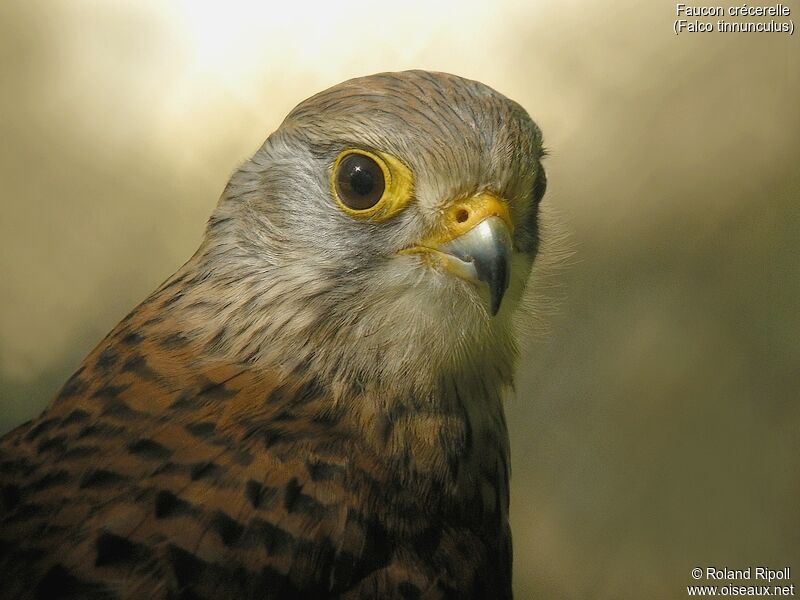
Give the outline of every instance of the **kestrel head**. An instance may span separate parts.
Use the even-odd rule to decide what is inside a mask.
[[[209,224],[205,242],[196,258],[222,300],[206,318],[219,321],[218,347],[244,361],[297,366],[306,364],[335,379],[424,389],[438,379],[488,369],[507,381],[515,353],[511,317],[523,294],[538,247],[538,206],[546,187],[541,132],[522,107],[483,84],[442,73],[413,71],[375,75],[347,81],[301,102],[255,154],[232,177]]]

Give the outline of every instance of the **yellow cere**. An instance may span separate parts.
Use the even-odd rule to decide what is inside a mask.
[[[514,226],[509,206],[506,200],[491,192],[486,191],[468,198],[451,203],[443,212],[439,225],[430,236],[423,240],[415,246],[405,249],[402,253],[426,252],[452,240],[468,232],[489,217],[499,217],[505,224],[513,236]]]
[[[335,160],[330,173],[330,190],[338,206],[342,211],[354,217],[365,218],[378,222],[386,220],[400,212],[410,201],[413,195],[414,180],[411,170],[401,161],[393,155],[378,151],[369,151],[362,149],[350,148],[342,151]],[[357,210],[346,206],[339,197],[336,188],[336,176],[339,165],[343,159],[352,154],[359,154],[373,159],[383,171],[385,187],[383,194],[375,205],[367,209]]]

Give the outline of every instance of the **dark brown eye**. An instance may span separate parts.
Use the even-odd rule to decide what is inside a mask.
[[[340,200],[346,206],[354,210],[363,210],[368,209],[376,205],[384,193],[385,183],[383,171],[373,158],[365,155],[354,153],[346,156],[339,163],[336,178],[336,190]]]

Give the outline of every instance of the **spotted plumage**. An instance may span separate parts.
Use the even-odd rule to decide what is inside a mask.
[[[515,355],[514,320],[538,246],[538,204],[545,189],[540,131],[518,105],[479,83],[447,75],[416,71],[372,76],[345,82],[300,104],[254,156],[234,174],[210,220],[203,245],[187,263],[129,315],[91,352],[42,416],[19,427],[0,440],[0,578],[4,598],[509,598],[511,594],[511,545],[508,521],[508,442],[501,398],[510,386]],[[414,182],[380,219],[341,209],[330,183],[336,156],[350,148],[385,166],[387,191],[406,170]],[[486,265],[450,246],[491,221],[490,235],[509,227],[508,255],[491,255]],[[462,203],[451,224],[442,226],[452,202]],[[497,310],[488,310],[484,283],[490,287]],[[373,180],[354,180],[356,192]],[[455,276],[449,268],[473,269]],[[440,247],[417,243],[437,239]]]

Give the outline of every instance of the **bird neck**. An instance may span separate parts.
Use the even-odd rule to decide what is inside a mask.
[[[187,340],[193,349],[162,347],[161,352],[169,355],[167,362],[181,363],[189,356],[206,358],[185,365],[187,376],[201,379],[221,365],[251,374],[253,391],[230,400],[224,397],[204,407],[252,438],[273,436],[264,443],[287,441],[287,449],[322,440],[334,445],[344,440],[350,452],[364,452],[383,464],[387,477],[412,482],[458,499],[480,493],[482,505],[498,508],[507,504],[508,439],[502,400],[511,383],[511,352],[486,352],[470,357],[455,365],[427,364],[424,345],[398,354],[397,349],[368,339],[380,369],[347,369],[347,361],[353,345],[366,342],[329,329],[301,306],[309,291],[301,292],[290,309],[285,302],[265,302],[264,296],[279,298],[280,276],[270,273],[273,283],[269,293],[261,286],[266,274],[253,271],[240,273],[238,280],[200,267],[196,256],[145,302],[150,308],[139,313],[159,315],[155,333],[161,340]],[[407,364],[416,367],[403,378],[388,368],[393,356],[406,356],[416,353],[421,355]],[[272,388],[275,382],[281,382],[278,394]]]

